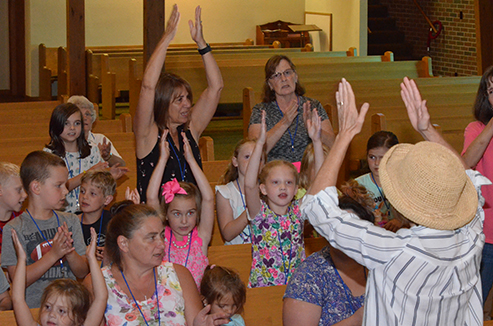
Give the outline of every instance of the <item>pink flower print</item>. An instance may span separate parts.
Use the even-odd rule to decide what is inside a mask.
[[[289,230],[290,226],[290,224],[291,224],[289,220],[284,220],[286,221],[282,221],[280,222],[282,229],[287,230]]]
[[[301,215],[300,214],[300,211],[299,206],[294,206],[293,209],[293,213],[297,216]]]
[[[278,276],[278,270],[271,268],[267,270],[269,271],[269,273],[275,278],[279,277]]]
[[[125,319],[128,321],[133,321],[137,319],[137,316],[135,314],[131,313],[128,313],[125,315]]]
[[[114,315],[111,314],[107,315],[107,324],[110,325],[122,325],[123,323],[123,321],[121,317],[117,315]]]

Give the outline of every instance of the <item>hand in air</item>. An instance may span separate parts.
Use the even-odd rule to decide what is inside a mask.
[[[339,134],[346,133],[352,137],[353,137],[361,131],[366,114],[369,108],[369,104],[365,102],[362,106],[359,113],[356,107],[355,97],[351,86],[344,77],[339,84],[338,90],[336,93],[336,99],[338,108],[339,124]]]
[[[132,190],[131,191],[129,187],[127,187],[125,194],[125,196],[126,200],[130,200],[131,201],[135,204],[140,204],[140,195],[136,188]]]
[[[303,105],[303,116],[307,131],[310,138],[313,142],[320,141],[322,127],[321,129],[321,120],[316,109],[312,110],[310,108],[310,102],[305,102]]]
[[[120,178],[126,173],[130,170],[126,167],[120,167],[120,163],[116,163],[116,164],[109,168],[109,171],[115,180],[119,179]]]
[[[97,234],[94,228],[91,227],[90,229],[91,235],[91,241],[89,246],[87,246],[86,251],[86,257],[89,263],[94,262],[96,262],[98,260],[96,256],[97,238]]]
[[[257,140],[259,142],[263,145],[266,141],[266,136],[267,132],[266,127],[266,111],[264,110],[262,110],[261,115],[261,127],[260,134]]]
[[[98,147],[100,151],[101,157],[106,161],[108,161],[111,157],[111,143],[107,142],[107,140],[105,137],[102,144],[98,144]]]
[[[105,162],[99,162],[87,170],[98,171],[102,171],[108,168],[109,168],[109,163]]]
[[[201,17],[201,7],[197,6],[195,10],[195,25],[192,20],[189,20],[189,24],[190,32],[192,38],[197,45],[199,49],[205,48],[207,44],[204,39],[203,35],[203,31]]]
[[[18,238],[18,236],[15,230],[16,229],[11,229],[11,233],[12,239],[17,256],[17,259],[25,261],[27,256],[23,247]]]
[[[160,145],[160,159],[162,159],[166,161],[166,163],[169,158],[170,154],[169,145],[169,141],[168,143],[167,138],[169,131],[170,130],[167,129],[163,130],[160,140],[159,147]]]
[[[185,132],[181,132],[181,136],[183,140],[183,144],[184,156],[188,163],[189,161],[189,163],[193,160],[195,160],[191,148],[188,138],[186,136]]]
[[[168,21],[166,27],[163,37],[163,38],[167,38],[170,42],[175,37],[180,19],[180,14],[178,10],[178,6],[175,4],[173,7],[172,12]]]
[[[401,85],[401,97],[405,104],[408,114],[411,123],[414,129],[420,133],[429,129],[432,128],[430,120],[430,116],[427,109],[426,104],[426,100],[422,100],[421,95],[414,80],[405,77]]]

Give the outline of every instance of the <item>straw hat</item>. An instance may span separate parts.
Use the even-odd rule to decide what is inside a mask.
[[[475,215],[478,204],[478,197],[475,188],[467,175],[459,159],[453,152],[441,145],[429,142],[420,142],[414,145],[408,144],[396,145],[389,149],[380,163],[379,172],[382,187],[386,196],[394,207],[407,218],[413,222],[430,228],[444,230],[453,230],[461,227],[470,222]]]

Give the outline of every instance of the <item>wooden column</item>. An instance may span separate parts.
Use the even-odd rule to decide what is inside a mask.
[[[144,64],[144,68],[158,43],[161,37],[164,32],[165,25],[164,13],[165,15],[165,0],[144,0]]]
[[[25,44],[25,1],[9,0],[8,4],[9,16],[9,37],[10,83],[10,87],[11,95],[16,96],[26,96],[26,67]]]
[[[477,58],[478,74],[481,75],[489,66],[493,65],[493,33],[491,32],[493,29],[493,4],[491,0],[475,0],[475,6],[477,49]]]
[[[68,95],[86,95],[86,83],[85,79],[86,75],[85,56],[85,15],[84,0],[67,0],[66,4],[67,12],[67,50],[68,54],[67,61],[68,66],[67,70],[68,80]]]

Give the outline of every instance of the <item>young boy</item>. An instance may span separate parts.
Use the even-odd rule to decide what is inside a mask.
[[[0,251],[1,253],[2,237],[2,232],[5,225],[16,216],[21,215],[17,212],[21,210],[23,203],[27,196],[22,185],[21,179],[19,175],[19,167],[15,164],[4,162],[0,162]]]
[[[401,229],[395,233],[375,226],[339,209],[335,186],[339,169],[353,137],[361,131],[368,105],[364,104],[359,114],[357,110],[351,86],[343,79],[336,94],[339,111],[339,132],[329,154],[310,189],[301,208],[317,231],[329,240],[330,244],[369,269],[364,310],[363,325],[483,325],[483,315],[479,269],[484,239],[483,228],[484,216],[480,186],[492,183],[477,172],[471,170],[465,171],[465,165],[461,158],[431,125],[426,102],[422,100],[415,83],[405,78],[401,86],[401,93],[412,125],[427,141],[414,144],[400,144],[393,147],[385,154],[379,166],[379,172],[384,192],[392,205],[405,217],[413,223],[410,229]]]
[[[82,234],[78,218],[73,214],[56,211],[63,208],[68,191],[66,185],[68,178],[68,171],[63,160],[58,156],[42,151],[36,151],[27,155],[20,168],[20,174],[23,185],[29,196],[29,202],[26,211],[6,225],[3,231],[2,266],[7,268],[10,275],[15,275],[17,259],[11,236],[11,229],[15,229],[22,245],[28,256],[27,263],[27,281],[26,300],[29,308],[37,308],[40,304],[41,295],[45,287],[53,280],[61,278],[84,278],[88,272],[88,266],[84,255],[86,248],[83,241]]]
[[[81,179],[80,197],[79,198],[81,212],[80,218],[84,239],[86,246],[90,246],[91,236],[90,228],[92,227],[97,233],[97,246],[96,255],[100,262],[103,258],[103,253],[105,242],[105,237],[107,225],[111,217],[111,213],[103,208],[113,200],[116,188],[116,182],[109,171],[88,171]]]

